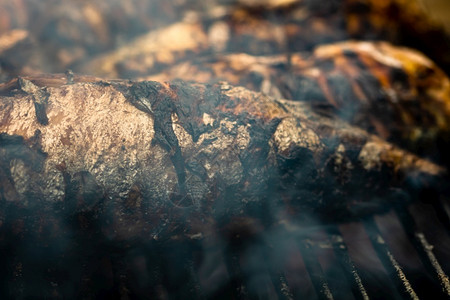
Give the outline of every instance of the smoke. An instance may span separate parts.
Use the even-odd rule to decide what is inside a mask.
[[[244,169],[251,170],[249,185],[260,188],[245,196],[216,186],[219,195],[225,195],[215,205],[216,221],[188,220],[192,207],[181,207],[176,211],[179,224],[167,224],[163,221],[169,212],[165,210],[152,211],[151,199],[143,199],[139,185],[133,186],[126,199],[117,199],[108,194],[87,171],[70,175],[60,166],[66,194],[71,196],[60,203],[49,203],[31,192],[39,185],[39,165],[35,166],[28,160],[42,161],[45,155],[38,151],[30,152],[22,140],[16,141],[19,146],[10,146],[2,134],[0,138],[0,294],[4,298],[40,298],[201,299],[226,299],[242,297],[267,299],[284,298],[319,299],[315,285],[322,277],[335,297],[345,299],[351,294],[351,285],[346,278],[340,260],[333,248],[328,221],[291,204],[296,201],[319,202],[318,209],[329,207],[330,218],[337,217],[332,208],[340,207],[339,198],[330,197],[322,204],[323,191],[341,183],[330,180],[314,187],[308,184],[318,174],[312,153],[296,149],[297,156],[278,158],[286,173],[276,175],[273,170],[260,167],[273,154],[253,140],[251,156],[242,158]],[[339,1],[195,1],[191,0],[157,1],[137,0],[65,1],[0,0],[0,34],[19,28],[27,32],[24,43],[6,50],[0,49],[0,71],[2,82],[14,76],[47,72],[65,72],[69,67],[83,72],[88,65],[100,69],[94,62],[98,58],[127,57],[131,59],[116,62],[107,76],[136,77],[152,74],[169,67],[180,57],[186,61],[211,54],[239,53],[270,54],[310,50],[318,44],[348,38],[340,11]],[[366,285],[369,294],[381,299],[396,293],[361,221],[338,225],[349,254]],[[397,260],[421,293],[426,294],[428,275],[422,275],[423,266],[395,213],[391,212],[374,218]],[[412,209],[420,227],[424,229],[432,244],[439,244],[436,254],[445,269],[449,270],[450,241],[431,210],[422,210],[424,205],[416,204]],[[188,36],[186,48],[169,51],[156,49],[161,45],[171,48],[171,41],[164,44],[149,33],[177,22],[194,24],[192,28],[178,27],[172,33],[181,28]],[[292,98],[324,97],[318,84],[311,79],[287,76],[285,86],[294,91]],[[341,73],[325,78],[334,97],[340,102],[356,97],[353,88]],[[226,164],[238,163],[239,157],[221,158],[218,170],[227,181],[239,183],[242,174],[225,174]],[[378,100],[387,97],[373,77],[366,74],[368,93]],[[262,180],[268,174],[285,178],[283,187],[265,186]],[[192,173],[207,173],[193,162],[188,162],[187,184],[198,179]],[[303,39],[289,37],[288,32],[303,32],[295,23],[299,20],[308,26]],[[340,118],[350,121],[356,107],[351,105],[338,112]],[[255,139],[265,140],[278,124],[269,124],[271,132],[251,132]],[[160,44],[151,44],[149,52],[141,53],[129,45],[145,46],[156,39]],[[371,211],[378,202],[361,202],[360,211]],[[281,187],[291,199],[273,199]],[[248,198],[250,203],[239,207],[240,196]],[[13,189],[20,189],[25,199],[13,193]],[[285,72],[290,70],[289,64],[279,65]],[[169,239],[161,239],[167,231],[173,233]],[[151,195],[161,202],[167,200],[159,195]],[[366,191],[357,191],[355,196],[365,196]],[[262,26],[250,27],[263,19]],[[307,215],[300,219],[296,217],[299,212]],[[149,178],[145,184],[151,185],[153,179]],[[348,188],[361,188],[355,184]],[[305,11],[317,14],[305,15]],[[421,182],[412,182],[419,187]],[[192,229],[193,234],[184,234]]]

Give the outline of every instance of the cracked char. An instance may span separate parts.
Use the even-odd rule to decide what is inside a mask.
[[[104,84],[81,82],[78,78],[76,83],[47,86],[46,109],[48,122],[45,126],[35,118],[33,97],[12,91],[0,98],[0,197],[3,220],[24,218],[22,211],[37,222],[60,222],[69,215],[82,230],[101,226],[102,232],[110,238],[121,240],[142,237],[160,239],[207,235],[212,226],[223,226],[241,218],[259,219],[266,224],[272,224],[286,218],[299,221],[311,214],[328,222],[349,220],[381,211],[391,202],[417,198],[421,189],[440,191],[446,173],[442,168],[335,118],[314,113],[307,103],[276,100],[262,94],[224,84],[206,85],[199,84],[148,82],[131,83],[123,81]],[[43,213],[51,215],[48,219],[38,218]],[[44,87],[46,80],[42,79],[38,83]]]
[[[448,158],[450,123],[450,82],[448,76],[428,58],[419,52],[411,49],[395,46],[385,42],[348,41],[317,46],[312,52],[294,53],[290,55],[254,56],[245,53],[211,56],[207,62],[204,58],[181,62],[160,73],[144,77],[153,80],[166,80],[177,78],[199,82],[214,82],[218,80],[224,80],[234,85],[244,86],[249,89],[263,92],[274,97],[312,103],[317,111],[336,115],[348,122],[412,152],[440,163],[448,163]]]

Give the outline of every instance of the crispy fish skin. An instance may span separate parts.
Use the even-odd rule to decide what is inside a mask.
[[[224,83],[212,85],[151,82],[103,81],[97,78],[64,74],[17,79],[0,86],[0,247],[2,251],[2,297],[44,295],[49,298],[99,295],[104,296],[104,285],[115,295],[131,285],[128,270],[141,250],[161,260],[160,250],[169,253],[183,245],[191,246],[206,240],[231,242],[239,236],[244,240],[277,228],[297,228],[292,225],[310,226],[312,217],[325,223],[348,221],[385,210],[394,204],[404,204],[412,199],[429,197],[445,188],[446,173],[442,168],[333,117],[316,114],[307,103],[279,100]],[[37,112],[35,104],[37,97],[45,92],[46,103]],[[39,121],[41,113],[47,117],[46,125]]]
[[[16,89],[0,99],[1,203],[3,220],[11,220],[13,211],[37,222],[61,222],[69,216],[88,215],[102,221],[102,230],[118,241],[133,238],[173,239],[181,237],[205,235],[216,226],[221,226],[236,218],[259,218],[264,214],[273,224],[286,217],[299,221],[312,215],[327,222],[344,221],[383,211],[392,203],[418,197],[420,190],[437,191],[444,187],[439,183],[445,176],[444,169],[335,118],[314,113],[308,104],[270,98],[265,95],[223,83],[210,86],[199,84],[147,82],[83,82],[76,76],[74,84],[66,84],[60,79],[48,79],[46,113],[49,122],[44,126],[37,119],[33,96]],[[27,78],[31,82],[45,84],[46,80],[41,78]],[[93,222],[78,217],[81,228]],[[43,221],[37,217],[44,213],[50,217]]]
[[[275,97],[310,102],[318,109],[325,110],[338,115],[346,121],[380,137],[416,153],[440,161],[445,161],[449,143],[448,137],[450,132],[450,81],[446,74],[428,58],[419,52],[408,48],[395,46],[385,42],[372,42],[349,41],[319,46],[310,53],[294,53],[289,56],[280,55],[270,56],[252,56],[244,53],[208,57],[181,63],[160,73],[142,78],[148,80],[167,80],[175,78],[208,83],[225,80],[234,85],[240,85],[256,91],[261,91]]]

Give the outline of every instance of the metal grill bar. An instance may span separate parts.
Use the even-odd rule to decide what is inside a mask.
[[[450,233],[450,218],[448,214],[447,214],[444,206],[441,201],[437,198],[432,197],[434,198],[430,201],[439,220],[446,230],[449,235]]]
[[[150,279],[153,286],[152,290],[152,294],[149,295],[150,298],[160,299],[164,299],[168,297],[168,293],[164,286],[163,287],[162,279],[163,275],[159,265],[154,265],[156,266],[150,266],[151,270]]]
[[[295,298],[294,297],[288,285],[286,278],[282,272],[278,272],[272,273],[271,271],[270,276],[273,284],[278,297],[281,300],[292,300]]]
[[[266,264],[269,275],[279,300],[293,300],[294,298],[286,279],[285,275],[279,267],[274,267],[273,264]],[[264,245],[264,253],[265,257],[271,257],[269,252],[272,248],[268,245]]]
[[[407,209],[400,207],[396,207],[396,211],[404,229],[408,237],[412,243],[418,253],[421,260],[427,270],[440,285],[443,293],[448,297],[450,297],[450,284],[448,276],[446,275],[438,261],[432,251],[433,247],[428,242],[425,236],[417,227],[416,223],[411,215]]]
[[[189,292],[193,295],[195,295],[195,299],[205,299],[205,297],[203,294],[198,278],[197,273],[195,270],[194,263],[192,259],[188,259],[185,264],[185,268],[187,269],[189,276],[189,283],[188,281]]]
[[[244,283],[244,278],[242,270],[240,265],[239,252],[231,246],[225,255],[225,262],[227,269],[230,276],[230,285],[232,290],[232,294],[234,299],[249,299],[249,294],[246,287]]]
[[[374,219],[371,217],[363,221],[367,233],[377,255],[391,278],[393,279],[397,289],[402,296],[406,299],[419,299],[416,293],[412,287],[406,276],[384,240]]]
[[[127,286],[126,279],[125,267],[125,262],[123,258],[122,253],[118,254],[119,253],[115,253],[111,255],[112,265],[112,270],[114,275],[113,277],[115,290],[114,293],[120,294],[121,291],[127,290],[126,287]],[[82,296],[86,297],[88,295],[81,295],[81,298]],[[80,297],[78,294],[77,297]]]
[[[320,300],[332,300],[334,299],[323,271],[321,266],[314,252],[311,248],[311,244],[306,240],[304,240],[299,243],[299,248],[304,261],[304,264],[308,272],[315,290]]]
[[[327,228],[328,235],[329,234],[333,249],[335,254],[338,259],[341,266],[347,279],[350,284],[351,288],[353,294],[357,300],[368,300],[369,298],[366,290],[363,285],[361,278],[352,260],[349,255],[347,247],[344,242],[343,238],[339,230],[336,226],[331,226]]]
[[[196,243],[190,242],[186,242],[178,243],[172,242],[160,246],[157,250],[153,257],[158,268],[154,270],[160,273],[162,286],[168,291],[168,297],[176,299],[184,298],[189,299],[203,299],[205,298],[201,289],[196,270],[195,271],[194,255],[199,247]]]
[[[164,262],[165,258],[162,254],[160,245],[157,242],[153,241],[145,245],[140,245],[139,250],[128,256],[124,253],[120,251],[110,251],[109,256],[111,260],[115,281],[119,282],[122,275],[125,279],[129,276],[127,273],[123,274],[124,271],[129,272],[131,268],[127,267],[127,263],[132,262],[133,258],[138,257],[145,257],[142,267],[148,272],[143,276],[147,279],[144,281],[137,280],[137,277],[133,276],[133,281],[139,281],[139,283],[133,282],[135,284],[131,285],[131,280],[126,281],[125,285],[119,288],[105,298],[114,298],[114,295],[122,295],[122,297],[133,297],[131,298],[147,297],[153,299],[167,299],[169,295],[169,291],[164,285]],[[85,298],[89,298],[92,294],[88,294]],[[133,274],[136,275],[141,272],[138,272]],[[117,282],[113,285],[116,286]]]

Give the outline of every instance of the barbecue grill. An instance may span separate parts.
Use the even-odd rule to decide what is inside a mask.
[[[254,232],[240,233],[230,237],[226,244],[212,239],[179,244],[175,241],[168,244],[153,243],[133,254],[130,264],[147,270],[134,270],[129,275],[123,274],[124,282],[118,278],[119,289],[126,290],[136,297],[164,299],[353,299],[447,299],[450,295],[450,282],[444,270],[448,268],[447,254],[449,219],[441,202],[435,200],[432,204],[419,203],[407,208],[395,207],[385,215],[370,217],[358,222],[342,225],[322,225],[311,222],[306,230],[299,226],[283,226],[270,232]],[[134,271],[135,279],[129,278]]]
[[[103,298],[124,299],[362,299],[448,299],[450,295],[450,283],[445,271],[449,269],[448,252],[450,223],[444,202],[435,200],[428,203],[416,203],[407,208],[393,207],[387,214],[369,217],[357,222],[339,225],[325,225],[313,220],[307,224],[280,224],[267,230],[260,226],[247,226],[245,230],[228,230],[225,239],[214,233],[209,238],[193,237],[189,241],[183,240],[137,242],[121,245],[90,237],[78,237],[79,247],[83,251],[71,262],[73,274],[66,274],[50,261],[35,262],[35,274],[16,274],[18,279],[14,290],[24,296],[45,294],[55,299],[67,295],[85,299]],[[6,262],[6,268],[16,268],[14,260]]]
[[[3,271],[0,292],[3,300],[13,297],[27,298],[39,295],[54,299],[67,297],[85,299],[334,299],[448,299],[450,295],[450,283],[446,274],[449,268],[448,254],[450,242],[448,208],[444,199],[435,199],[427,203],[419,202],[406,207],[392,207],[386,214],[367,217],[355,222],[340,224],[324,224],[318,220],[310,220],[301,224],[280,223],[275,226],[266,227],[262,224],[249,224],[235,228],[221,229],[205,237],[193,236],[189,239],[174,239],[162,241],[155,239],[144,240],[110,241],[104,238],[108,234],[96,232],[96,225],[88,222],[89,215],[79,215],[90,229],[91,235],[72,237],[76,241],[62,258],[58,256],[65,241],[47,239],[50,244],[33,246],[33,234],[26,250],[14,249],[14,242],[2,250],[0,264]],[[40,232],[44,237],[47,231],[44,227]]]
[[[397,105],[398,96],[409,104],[418,92],[426,105],[411,108],[412,121],[416,112],[442,112],[440,92],[446,92],[447,75],[415,51],[393,47],[389,43],[417,48],[430,56],[448,75],[450,65],[446,51],[429,42],[444,41],[445,33],[432,26],[415,35],[422,27],[413,5],[410,14],[400,13],[404,0],[390,3],[391,6],[374,4],[378,1],[263,1],[279,3],[266,11],[258,1],[214,1],[203,7],[199,1],[199,12],[180,13],[197,1],[121,1],[107,11],[97,10],[103,5],[72,1],[73,10],[83,12],[66,19],[56,13],[61,5],[52,0],[48,20],[35,20],[42,12],[30,1],[3,4],[6,29],[14,29],[2,38],[6,46],[0,47],[1,80],[13,79],[0,86],[1,97],[17,97],[7,103],[22,103],[31,98],[39,128],[52,124],[46,114],[49,94],[61,91],[52,98],[64,98],[73,85],[82,85],[78,100],[97,91],[99,98],[117,88],[109,104],[120,94],[139,110],[150,115],[156,137],[153,142],[170,156],[179,183],[169,205],[149,207],[155,199],[142,197],[139,183],[120,193],[122,203],[98,185],[90,168],[69,172],[63,159],[54,165],[61,181],[55,184],[65,195],[41,201],[22,179],[31,178],[33,188],[43,175],[31,167],[28,170],[27,159],[43,162],[48,154],[40,149],[41,130],[28,139],[21,132],[7,135],[0,131],[0,299],[450,299],[450,208],[448,207],[448,193],[424,191],[420,201],[393,201],[375,213],[353,214],[344,192],[341,199],[334,199],[353,219],[332,217],[339,212],[325,205],[326,213],[310,216],[302,211],[302,219],[278,217],[268,206],[270,201],[247,205],[252,214],[206,215],[212,226],[189,236],[189,230],[177,234],[190,225],[183,224],[184,211],[165,218],[166,208],[184,208],[187,193],[201,199],[200,184],[185,185],[188,172],[193,182],[208,173],[193,161],[184,161],[176,132],[184,134],[182,123],[203,119],[201,130],[214,123],[213,115],[189,113],[194,104],[186,100],[177,114],[171,105],[154,113],[149,90],[155,99],[169,101],[161,95],[170,88],[192,97],[186,99],[205,100],[184,83],[158,84],[112,81],[76,75],[69,69],[64,75],[48,75],[33,81],[26,73],[59,72],[70,66],[76,73],[100,73],[103,78],[115,77],[163,81],[181,78],[185,69],[186,80],[212,80],[218,66],[243,81],[224,83],[217,93],[240,85],[269,93],[273,88],[275,98],[303,99],[319,98],[314,108],[327,118],[341,99],[363,100],[377,104],[360,111],[375,112],[382,86],[375,75],[381,76],[387,85],[385,98]],[[427,142],[415,145],[424,148],[428,158],[450,165],[446,155],[448,131],[441,133],[439,127],[403,123],[411,136],[425,128],[423,134]],[[380,126],[389,118],[396,120],[380,108],[382,117],[369,122],[367,114],[355,119],[370,123],[370,133],[381,132],[382,139],[391,126]],[[286,189],[307,177],[283,171],[279,179],[289,178]],[[283,166],[299,158],[295,163],[302,165],[311,158],[292,151],[296,155],[283,157]],[[401,53],[410,68],[411,74],[400,68],[391,55]],[[265,157],[258,145],[253,146],[244,159],[250,161],[257,156]],[[323,165],[328,169],[338,157],[341,160],[343,151],[336,144],[336,153]],[[397,151],[386,164],[396,170],[396,157],[407,154]],[[349,195],[364,179],[342,187]],[[139,208],[145,216],[128,227]],[[30,28],[8,28],[17,19]],[[249,60],[258,68],[249,68],[247,75],[242,69]],[[171,43],[190,35],[187,45]],[[251,184],[258,187],[259,176],[249,176]],[[232,152],[222,166],[239,157]],[[361,201],[360,206],[378,205],[378,202]],[[131,37],[150,31],[134,43]],[[24,194],[25,204],[11,190]],[[147,217],[152,220],[141,227],[138,223]],[[417,159],[406,159],[405,170]],[[207,187],[221,195],[220,186]],[[430,116],[418,113],[419,123]],[[0,118],[1,124],[10,122],[9,117]],[[385,181],[381,170],[376,180]],[[264,130],[254,132],[266,139]],[[149,190],[159,189],[157,180]],[[218,138],[205,139],[205,146]],[[347,72],[358,74],[346,80]],[[286,109],[285,100],[275,100]],[[23,122],[21,113],[13,122]],[[261,36],[252,34],[274,29]],[[353,83],[360,94],[351,92]],[[122,105],[117,111],[129,113]],[[362,147],[362,138],[354,142]],[[243,188],[247,182],[238,178]],[[67,137],[64,146],[73,142]],[[375,44],[367,40],[383,40]],[[104,162],[101,156],[95,164]],[[321,51],[310,52],[320,46]]]

